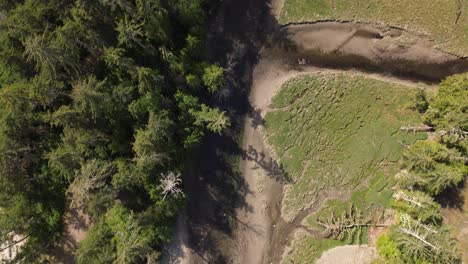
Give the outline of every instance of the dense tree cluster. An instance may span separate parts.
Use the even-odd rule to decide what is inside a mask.
[[[65,205],[83,208],[92,218],[93,226],[78,252],[78,263],[140,263],[157,256],[162,242],[170,237],[172,221],[184,197],[164,192],[166,175],[178,175],[183,169],[184,160],[189,152],[209,130],[220,134],[230,123],[225,113],[210,105],[210,97],[224,82],[223,69],[204,61],[204,26],[210,0],[24,0],[20,1],[0,0],[0,238],[0,242],[9,241],[17,234],[27,237],[27,242],[16,259],[36,263],[47,255],[61,233]],[[173,188],[182,188],[177,178]]]
[[[386,234],[380,237],[377,244],[379,251],[388,263],[461,263],[455,240],[450,232],[442,222],[441,207],[434,199],[445,190],[456,187],[468,176],[468,73],[449,77],[441,83],[437,95],[426,103],[422,102],[427,96],[418,94],[417,107],[423,112],[426,125],[433,130],[432,135],[429,139],[417,142],[409,147],[404,154],[402,171],[396,175],[397,183],[397,190],[394,195],[394,206],[397,210],[397,224]]]

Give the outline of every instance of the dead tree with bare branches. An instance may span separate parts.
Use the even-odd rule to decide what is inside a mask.
[[[347,237],[360,237],[362,232],[362,228],[367,227],[373,226],[384,227],[389,225],[381,223],[382,217],[381,215],[374,215],[364,214],[362,211],[352,204],[346,208],[342,214],[337,216],[333,210],[328,217],[322,218],[317,219],[317,224],[324,228],[324,236],[342,240]]]
[[[163,198],[164,200],[168,194],[174,197],[180,197],[184,195],[182,190],[180,186],[182,182],[181,175],[180,173],[169,172],[168,174],[164,174],[160,175],[162,176],[160,184],[160,189],[162,190]]]

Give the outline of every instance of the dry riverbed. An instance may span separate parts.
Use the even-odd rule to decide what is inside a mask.
[[[295,218],[286,220],[281,216],[281,204],[283,197],[283,187],[287,185],[287,179],[275,155],[264,141],[263,121],[273,97],[287,80],[304,73],[341,73],[356,74],[401,85],[416,86],[421,82],[430,87],[443,77],[468,70],[468,61],[436,49],[423,39],[413,41],[407,45],[402,45],[403,37],[407,38],[406,32],[392,31],[386,28],[374,28],[368,25],[348,23],[325,22],[282,27],[271,25],[264,25],[272,30],[258,55],[258,61],[231,78],[243,79],[246,75],[251,77],[250,81],[246,82],[250,109],[249,113],[242,122],[241,150],[240,173],[244,186],[242,195],[243,206],[236,208],[233,215],[227,214],[223,215],[233,226],[228,233],[223,233],[203,222],[207,231],[198,233],[197,238],[191,237],[194,228],[188,228],[191,219],[211,212],[201,209],[183,216],[179,219],[176,239],[168,246],[165,263],[280,263],[287,247],[291,245],[294,232],[302,229],[302,220],[310,214],[318,210],[327,197],[338,196],[331,193],[321,193],[313,204],[304,207]],[[220,250],[224,256],[220,262],[208,251],[201,252],[197,247],[203,238],[211,241],[207,244]],[[227,65],[236,65],[246,58],[229,53],[222,55],[227,57]],[[237,26],[233,24],[218,31],[229,37],[232,30],[237,31],[240,25],[245,25],[241,19]],[[236,52],[248,52],[248,45],[240,40],[236,40]],[[344,255],[355,255],[362,251],[362,248],[346,247]],[[245,13],[253,12],[251,2],[242,0],[239,6],[246,8]],[[225,9],[221,9],[220,19],[226,20],[230,13]],[[271,7],[281,8],[281,1],[273,1]],[[274,19],[265,19],[271,23],[275,23]],[[333,250],[326,254],[334,255]],[[271,13],[279,14],[277,9]],[[211,189],[217,186],[209,185]]]

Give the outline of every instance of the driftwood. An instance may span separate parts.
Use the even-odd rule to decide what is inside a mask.
[[[8,245],[2,248],[0,248],[0,252],[1,252],[14,246],[22,242],[27,239],[30,235],[26,235],[28,236],[25,236],[18,240],[5,243]]]
[[[434,128],[430,126],[426,126],[425,125],[421,126],[403,126],[399,129],[405,132],[433,132],[434,130]]]
[[[397,200],[403,200],[407,202],[420,208],[423,208],[424,206],[418,199],[409,195],[408,195],[402,191],[398,191],[392,196]]]
[[[453,157],[452,160],[457,161],[462,161],[466,164],[468,164],[468,157]]]
[[[455,128],[447,130],[439,130],[435,131],[435,128],[431,126],[424,125],[408,126],[403,126],[399,129],[405,132],[435,132],[440,135],[456,134],[462,136],[460,137],[468,136],[468,131],[464,131],[460,129]]]

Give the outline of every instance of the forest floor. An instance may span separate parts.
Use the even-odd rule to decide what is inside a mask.
[[[465,180],[464,184],[463,184],[456,190],[451,190],[445,197],[449,198],[443,202],[443,206],[442,213],[444,217],[444,222],[450,226],[453,232],[455,237],[458,239],[459,243],[460,250],[463,254],[462,259],[463,263],[468,263],[468,196],[468,180]]]
[[[337,191],[320,192],[314,204],[304,206],[293,219],[284,219],[281,214],[281,206],[283,198],[283,187],[291,180],[274,157],[264,142],[264,118],[273,97],[289,79],[305,73],[342,73],[357,74],[398,85],[417,86],[422,83],[430,88],[443,77],[468,70],[468,60],[438,50],[423,41],[402,46],[397,32],[361,24],[328,22],[282,27],[278,24],[277,16],[282,5],[280,0],[270,3],[264,0],[223,1],[219,13],[213,19],[209,46],[212,59],[227,68],[228,86],[219,93],[227,97],[220,99],[219,106],[230,113],[234,126],[227,136],[212,135],[208,137],[186,175],[185,184],[189,199],[187,208],[180,218],[174,241],[168,245],[163,263],[280,263],[287,247],[292,243],[294,231],[303,229],[303,220],[312,213],[318,210],[327,197],[346,198],[351,194]]]
[[[61,264],[75,263],[76,251],[78,249],[78,245],[86,236],[87,232],[91,226],[90,216],[84,212],[82,208],[70,208],[68,205],[65,212],[64,223],[64,233],[56,248],[52,249],[51,255],[52,259],[50,260],[54,263]]]

